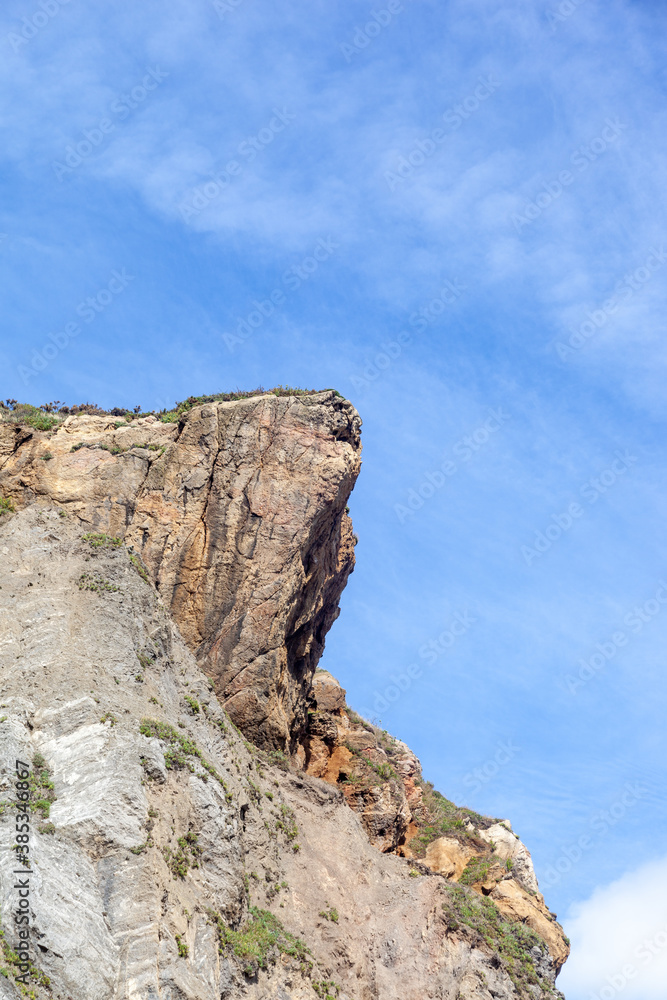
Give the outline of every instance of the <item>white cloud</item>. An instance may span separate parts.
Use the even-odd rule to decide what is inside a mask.
[[[644,865],[606,886],[597,888],[589,899],[573,906],[564,924],[572,942],[572,953],[557,984],[570,1000],[663,1000],[667,981],[667,908],[665,901],[667,886],[667,857]]]

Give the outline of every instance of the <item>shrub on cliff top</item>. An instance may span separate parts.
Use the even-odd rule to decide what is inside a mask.
[[[415,819],[420,831],[408,845],[415,856],[424,857],[428,845],[438,838],[446,836],[470,843],[488,852],[489,844],[477,835],[476,830],[492,825],[496,820],[481,815],[464,807],[458,807],[433,788],[432,783],[420,781],[422,792],[422,802]]]
[[[143,411],[139,405],[132,410],[116,407],[106,410],[93,403],[84,403],[70,406],[56,401],[37,406],[12,399],[0,401],[0,421],[8,422],[30,426],[38,430],[50,431],[60,424],[67,416],[84,414],[123,417],[130,422],[136,417],[157,416],[164,423],[176,422],[193,407],[210,402],[221,402],[237,400],[259,395],[293,396],[298,395],[309,395],[328,390],[299,388],[281,385],[267,391],[261,386],[249,391],[243,390],[209,395],[191,396],[184,401],[176,402],[173,410]],[[343,397],[334,388],[336,395]],[[123,425],[117,422],[116,427]]]

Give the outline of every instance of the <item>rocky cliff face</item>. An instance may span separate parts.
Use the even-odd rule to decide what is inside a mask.
[[[289,748],[305,728],[306,696],[328,630],[338,614],[338,600],[354,563],[354,541],[345,507],[360,468],[360,418],[350,403],[332,391],[312,395],[280,397],[267,395],[194,407],[177,423],[163,423],[152,416],[129,421],[108,416],[72,416],[49,434],[16,424],[0,423],[0,491],[22,506],[41,500],[54,502],[89,529],[119,537],[137,553],[204,672],[211,677],[226,710],[247,736],[263,747]]]
[[[455,807],[423,781],[419,762],[406,746],[355,716],[332,675],[314,670],[354,556],[345,504],[359,467],[359,420],[352,406],[332,392],[305,397],[261,397],[195,407],[177,424],[143,417],[130,423],[99,415],[71,417],[50,433],[0,423],[0,848],[0,999],[22,996],[17,882],[29,881],[29,988],[35,996],[79,1000],[309,1000],[316,997],[350,1000],[508,1000],[558,995],[552,984],[568,948],[539,894],[529,854],[507,825]],[[29,796],[30,834],[16,834],[19,796]],[[29,776],[19,793],[16,760]]]

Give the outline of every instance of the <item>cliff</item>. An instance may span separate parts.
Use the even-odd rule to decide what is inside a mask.
[[[0,919],[3,927],[0,999],[23,996],[18,930],[19,883],[29,881],[29,986],[35,996],[80,1000],[203,1000],[341,998],[345,1000],[485,1000],[558,995],[552,983],[569,949],[539,893],[529,854],[507,824],[456,807],[423,781],[419,761],[406,746],[353,714],[336,679],[316,667],[354,559],[354,538],[345,506],[360,466],[359,418],[351,404],[329,391],[310,395],[259,395],[192,406],[170,415],[124,419],[93,412],[25,424],[14,414],[0,423],[0,702]],[[29,797],[29,834],[17,834],[17,804]]]

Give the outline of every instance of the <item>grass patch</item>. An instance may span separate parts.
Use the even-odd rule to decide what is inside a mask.
[[[150,580],[145,566],[139,556],[130,552],[129,557],[131,563],[144,582],[150,585]]]
[[[279,750],[271,750],[269,751],[260,751],[261,760],[268,765],[274,766],[286,772],[290,771],[290,766],[289,759],[285,753]]]
[[[461,885],[472,886],[479,882],[485,882],[494,863],[490,858],[476,856],[469,860],[458,881]]]
[[[0,927],[0,947],[6,967],[0,967],[0,973],[7,978],[11,977],[20,993],[31,1000],[38,1000],[38,995],[33,989],[29,989],[23,982],[17,982],[15,977],[23,974],[21,968],[22,960],[8,943],[5,937],[5,931]],[[34,983],[50,992],[50,978],[29,961],[29,968],[28,973],[30,978]]]
[[[466,808],[458,807],[433,788],[432,783],[420,781],[422,792],[422,801],[415,820],[420,829],[419,834],[410,841],[409,848],[416,857],[423,858],[430,843],[441,837],[450,837],[488,852],[489,846],[476,832],[479,828],[485,829],[496,821]],[[474,827],[471,831],[469,823]]]
[[[335,1000],[340,994],[340,987],[332,980],[321,980],[319,981],[313,981],[311,985],[316,995],[324,1000]]]
[[[70,452],[75,452],[83,448],[86,448],[94,450],[103,450],[115,455],[124,453],[127,450],[116,444],[108,444],[104,442],[79,442],[71,447]]]
[[[522,924],[506,921],[492,901],[458,885],[449,883],[447,887],[448,901],[442,904],[443,918],[448,930],[452,932],[463,931],[473,937],[473,943],[479,943],[481,939],[495,953],[511,979],[520,997],[533,999],[534,993],[531,987],[540,987],[544,995],[553,996],[554,992],[550,982],[541,978],[536,972],[531,952],[535,947],[547,954],[547,947],[542,939]]]
[[[79,579],[78,584],[79,590],[86,590],[101,594],[108,592],[119,592],[120,588],[105,578],[98,574],[92,574],[84,573]]]
[[[121,537],[114,537],[101,533],[96,533],[92,532],[83,535],[83,540],[89,543],[92,549],[116,549],[123,545]]]
[[[51,805],[56,799],[53,782],[50,770],[45,759],[38,751],[33,757],[31,774],[28,780],[29,784],[30,808],[39,812],[45,821],[49,818]]]
[[[293,842],[298,834],[298,828],[294,811],[283,803],[280,808],[280,818],[276,820],[276,829],[283,833],[288,842]]]
[[[60,424],[64,418],[52,410],[46,409],[53,404],[48,404],[44,407],[38,407],[25,403],[19,403],[15,400],[8,400],[0,404],[0,418],[5,422],[28,426],[40,431],[49,431]]]
[[[7,498],[0,497],[0,515],[1,515],[7,512],[15,512],[15,508],[11,499]]]
[[[166,744],[165,756],[165,766],[169,769],[187,769],[195,773],[193,758],[198,761],[204,770],[219,783],[226,793],[225,797],[227,801],[231,801],[232,797],[224,780],[214,767],[206,761],[194,740],[177,732],[171,725],[160,721],[145,718],[141,720],[140,729],[141,734],[148,737],[155,737]]]
[[[184,836],[177,839],[177,847],[174,851],[169,847],[163,847],[163,855],[174,879],[180,878],[184,880],[189,868],[199,868],[199,858],[201,854],[201,849],[198,844],[197,835],[190,831]]]
[[[251,906],[247,922],[238,930],[234,930],[225,925],[220,916],[209,910],[209,917],[217,928],[220,954],[229,954],[238,960],[247,976],[252,976],[260,969],[265,969],[276,962],[280,956],[287,955],[301,963],[305,972],[312,970],[311,952],[303,941],[286,931],[279,919],[268,911]]]

